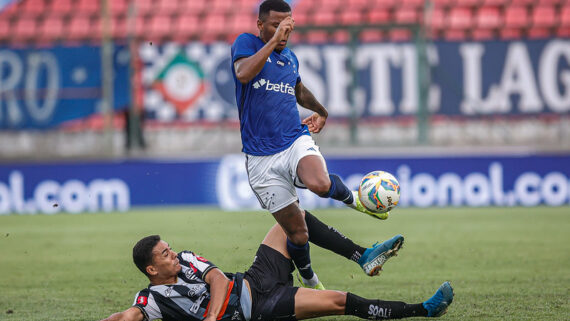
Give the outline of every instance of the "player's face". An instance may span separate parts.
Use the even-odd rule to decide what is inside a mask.
[[[153,249],[153,263],[152,265],[157,273],[157,276],[164,278],[175,277],[181,269],[178,258],[177,257],[177,253],[170,248],[169,244],[161,240]]]
[[[260,31],[260,38],[266,43],[272,38],[276,31],[279,25],[286,17],[291,16],[291,12],[279,12],[270,10],[268,16],[262,21],[258,20],[258,28]],[[281,40],[277,46],[275,50],[281,51],[286,47],[289,35],[287,35],[286,38]]]

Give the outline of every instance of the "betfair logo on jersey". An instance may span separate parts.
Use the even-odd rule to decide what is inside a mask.
[[[268,80],[262,78],[254,83],[253,82],[253,87],[254,89],[258,89],[264,86],[265,86],[265,90],[289,94],[294,96],[295,95],[295,91],[294,87],[293,87],[287,83],[279,82],[281,83],[272,83]]]

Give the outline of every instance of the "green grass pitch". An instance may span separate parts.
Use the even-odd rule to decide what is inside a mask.
[[[570,320],[570,208],[539,208],[502,208],[396,209],[387,221],[378,221],[348,209],[314,210],[314,214],[326,223],[335,227],[358,243],[367,246],[399,233],[406,237],[404,248],[397,257],[388,262],[380,276],[372,278],[366,276],[356,264],[315,246],[311,247],[314,268],[327,288],[349,291],[365,297],[418,302],[426,300],[444,280],[451,280],[456,296],[454,302],[442,320]],[[248,267],[260,241],[274,221],[270,214],[263,212],[226,212],[210,209],[184,208],[155,208],[121,213],[73,215],[0,216],[0,320],[97,320],[129,307],[137,291],[147,286],[148,282],[131,261],[131,248],[139,238],[151,234],[160,234],[175,250],[190,249],[204,256],[228,272],[243,271]],[[330,317],[323,320],[357,320],[353,317]]]

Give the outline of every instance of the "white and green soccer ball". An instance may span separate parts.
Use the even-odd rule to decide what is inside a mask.
[[[372,212],[379,213],[384,213],[389,211],[396,207],[398,204],[400,196],[400,186],[398,180],[390,173],[383,171],[373,171],[364,176],[360,184],[358,193],[360,201],[365,208]]]

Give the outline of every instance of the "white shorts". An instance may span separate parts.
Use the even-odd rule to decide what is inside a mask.
[[[250,185],[257,197],[262,207],[274,213],[282,209],[292,203],[297,201],[298,198],[295,187],[305,188],[297,176],[297,167],[299,162],[304,156],[315,155],[320,157],[326,171],[326,165],[323,157],[311,136],[307,135],[303,135],[295,140],[295,142],[285,150],[273,155],[265,156],[256,156],[246,154],[246,167]]]

